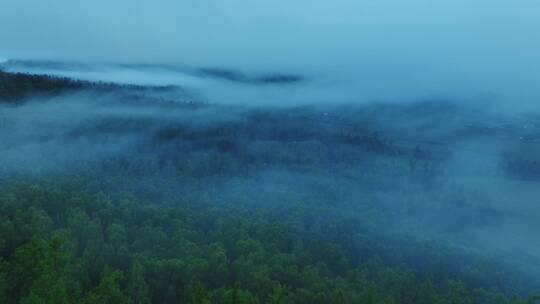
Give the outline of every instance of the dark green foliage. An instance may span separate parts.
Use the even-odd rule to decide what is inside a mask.
[[[436,249],[421,249],[422,243],[399,244],[397,240],[381,247],[382,239],[368,238],[354,246],[332,235],[336,222],[324,224],[325,229],[317,230],[296,223],[295,215],[284,216],[278,221],[274,212],[233,205],[213,206],[207,203],[185,202],[172,207],[158,206],[126,199],[110,202],[101,194],[66,191],[61,184],[43,186],[11,182],[3,185],[0,203],[3,241],[13,245],[3,247],[0,274],[2,303],[321,303],[526,303],[521,300],[513,300],[493,289],[482,289],[498,279],[495,269],[484,268],[494,277],[484,277],[482,282],[471,281],[469,273],[441,274],[436,263],[427,263],[433,254],[446,263],[454,263],[451,255],[443,255]],[[47,208],[52,194],[64,203],[55,208]],[[414,255],[425,259],[423,270],[417,270],[413,261]],[[4,227],[15,227],[17,238]],[[53,220],[59,213],[66,219],[57,222]],[[360,255],[360,261],[352,261],[355,255]],[[460,267],[456,264],[443,269]]]

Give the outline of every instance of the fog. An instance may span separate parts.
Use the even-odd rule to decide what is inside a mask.
[[[505,169],[506,162],[535,155],[540,147],[536,142],[522,140],[524,120],[439,102],[424,104],[350,105],[332,106],[326,105],[278,108],[269,105],[249,106],[195,103],[187,103],[177,95],[173,101],[134,91],[129,94],[89,92],[44,98],[33,98],[18,106],[1,106],[1,122],[0,168],[2,173],[44,177],[90,171],[103,179],[101,187],[111,193],[121,193],[122,188],[108,189],[107,177],[119,175],[125,180],[123,186],[155,201],[166,199],[168,194],[184,199],[205,200],[281,210],[304,204],[325,210],[324,217],[313,215],[314,222],[343,218],[365,218],[366,214],[381,213],[363,224],[376,231],[436,241],[500,260],[533,273],[539,271],[530,264],[540,258],[540,244],[537,237],[539,210],[534,202],[539,193],[536,186],[538,176],[522,177],[522,168]],[[107,163],[123,159],[131,165],[124,169],[107,169]],[[492,127],[502,122],[509,124],[502,128]],[[144,173],[136,173],[137,167],[146,168]],[[512,259],[516,254],[525,257],[518,261]],[[369,137],[376,131],[383,137]]]

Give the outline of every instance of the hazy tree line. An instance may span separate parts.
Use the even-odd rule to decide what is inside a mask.
[[[116,92],[128,90],[139,90],[143,91],[158,90],[167,90],[171,88],[167,86],[161,87],[148,87],[136,85],[123,85],[107,82],[93,82],[73,79],[71,78],[46,75],[37,75],[25,73],[11,73],[0,70],[0,101],[4,103],[14,103],[21,102],[26,97],[39,97],[54,96],[55,94],[71,92],[82,90],[92,91],[98,90],[101,92]]]
[[[75,89],[83,87],[83,83],[65,78],[61,78],[49,76],[40,76],[21,73],[7,73],[0,70],[0,99],[4,101],[11,102],[19,101],[29,94],[53,94],[63,92],[68,89]]]

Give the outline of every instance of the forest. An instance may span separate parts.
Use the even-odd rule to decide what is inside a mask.
[[[0,303],[133,303],[244,303],[470,304],[531,304],[540,302],[540,254],[533,231],[540,228],[532,212],[540,174],[536,143],[513,139],[533,134],[537,130],[513,128],[479,127],[477,122],[496,118],[446,102],[424,102],[402,105],[375,104],[281,108],[229,106],[194,101],[190,96],[171,94],[179,88],[127,86],[0,71]],[[300,81],[294,76],[276,76],[263,80],[274,83]],[[511,237],[525,231],[531,234],[515,240]]]

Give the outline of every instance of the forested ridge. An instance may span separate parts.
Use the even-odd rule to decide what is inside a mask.
[[[117,154],[88,158],[80,151],[49,162],[18,167],[11,162],[0,161],[0,303],[199,303],[434,303],[444,304],[493,303],[534,303],[538,277],[526,273],[527,258],[516,257],[512,264],[501,261],[497,255],[484,255],[458,244],[469,236],[469,229],[499,227],[508,215],[499,210],[476,202],[486,199],[484,194],[449,183],[443,172],[451,152],[413,145],[404,145],[363,125],[341,120],[313,121],[313,112],[300,109],[296,111],[267,110],[241,112],[241,119],[214,124],[196,124],[158,119],[159,124],[150,120],[140,121],[130,116],[122,120],[104,118],[66,131],[59,140],[61,147],[78,138],[106,138],[135,133],[142,137]],[[1,73],[0,78],[0,100],[18,100],[41,93],[53,94],[89,86],[72,80],[17,74]],[[109,143],[97,141],[90,148],[98,150]],[[438,241],[432,235],[447,234],[449,241]],[[180,110],[197,113],[202,109],[182,106]],[[11,143],[1,146],[3,151],[15,147]]]
[[[3,71],[0,67],[0,103],[16,104],[22,102],[27,98],[46,97],[54,96],[57,94],[81,91],[98,91],[102,93],[107,92],[120,92],[130,90],[134,91],[137,90],[145,91],[156,90],[167,90],[168,86],[158,87],[148,87],[136,85],[121,85],[109,82],[94,82],[74,79],[66,77],[62,77],[47,75],[38,75],[18,72],[14,73]]]
[[[75,89],[80,88],[83,86],[82,82],[74,81],[67,78],[63,78],[48,76],[40,76],[22,73],[10,73],[0,70],[0,100],[7,102],[16,102],[31,94],[53,94],[63,92],[69,89]]]

